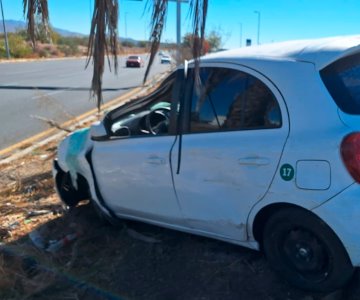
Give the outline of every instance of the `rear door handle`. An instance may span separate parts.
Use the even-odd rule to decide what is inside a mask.
[[[160,157],[154,156],[155,157],[150,157],[147,159],[147,163],[149,164],[156,165],[162,165],[166,164],[166,160],[165,159]]]
[[[259,166],[264,166],[270,164],[270,160],[268,158],[260,157],[248,157],[244,158],[240,158],[238,161],[239,164],[242,165],[247,165],[252,166],[250,165]]]

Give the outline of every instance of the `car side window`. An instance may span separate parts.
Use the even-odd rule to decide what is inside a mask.
[[[174,72],[151,94],[121,107],[109,113],[106,117],[106,124],[110,137],[131,137],[148,136],[167,135],[169,134],[171,110],[173,105],[173,91],[176,79],[176,72]]]
[[[194,84],[192,96],[192,100],[190,120],[190,132],[194,133],[238,130],[275,128],[281,127],[282,121],[280,108],[275,97],[268,87],[258,79],[251,75],[237,70],[226,68],[217,68],[213,67],[200,69],[200,84]]]

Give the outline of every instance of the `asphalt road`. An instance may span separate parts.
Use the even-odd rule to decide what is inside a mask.
[[[92,64],[85,70],[85,59],[66,59],[62,60],[55,60],[28,62],[0,63],[0,118],[1,122],[0,139],[0,150],[19,142],[49,128],[47,124],[33,116],[44,117],[62,123],[96,107],[95,99],[91,99],[89,90],[92,77]],[[121,57],[119,63],[118,75],[112,74],[107,66],[103,80],[103,93],[104,103],[141,85],[146,68],[125,68],[125,58]],[[157,60],[153,65],[150,77],[169,69],[169,65],[161,65]],[[148,57],[144,56],[145,62]]]

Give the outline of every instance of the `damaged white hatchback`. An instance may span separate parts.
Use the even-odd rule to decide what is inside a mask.
[[[53,167],[57,190],[62,200],[69,206],[75,206],[81,199],[89,198],[103,215],[110,219],[122,218],[133,219],[222,240],[263,251],[272,267],[291,283],[303,289],[322,291],[331,291],[343,286],[351,278],[354,268],[360,264],[360,36],[288,42],[221,52],[203,57],[200,62],[199,78],[194,79],[194,67],[192,63],[176,70],[152,94],[124,105],[106,114],[103,121],[87,129],[70,134],[61,144]]]

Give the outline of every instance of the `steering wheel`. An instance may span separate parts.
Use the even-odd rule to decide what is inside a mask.
[[[169,109],[161,108],[163,109],[157,109],[152,111],[147,115],[146,122],[148,128],[151,134],[156,135],[163,133],[167,133],[170,119],[169,118]]]

